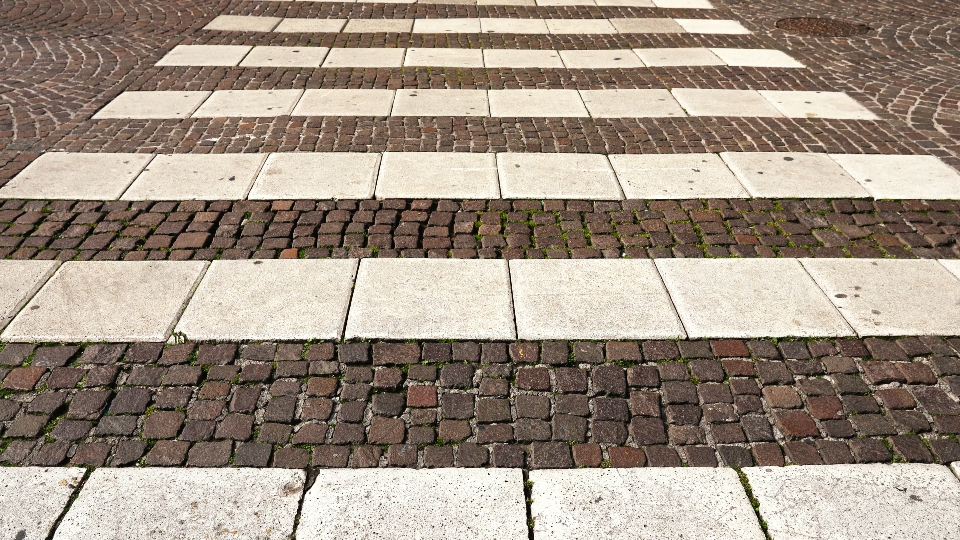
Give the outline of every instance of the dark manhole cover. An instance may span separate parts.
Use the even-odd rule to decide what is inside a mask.
[[[847,37],[864,35],[871,29],[866,25],[831,19],[807,17],[801,17],[799,18],[788,18],[777,21],[776,26],[778,28],[803,35],[831,37]]]

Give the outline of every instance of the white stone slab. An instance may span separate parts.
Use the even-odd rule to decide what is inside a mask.
[[[464,89],[401,89],[397,91],[391,115],[396,116],[489,116],[489,107],[486,90]]]
[[[623,198],[613,170],[605,156],[598,154],[560,153],[499,153],[497,157],[502,196],[511,199],[565,199],[618,200]]]
[[[711,49],[691,47],[689,48],[646,48],[634,50],[647,66],[653,67],[658,66],[693,66],[716,65],[722,65],[726,63],[709,50]]]
[[[147,166],[121,198],[123,200],[236,200],[245,198],[267,155],[265,154],[175,154],[173,155],[159,155]]]
[[[297,536],[299,540],[342,540],[362,538],[375,538],[383,540],[461,538],[490,540],[526,538],[527,532],[522,473],[519,469],[398,469],[320,470],[315,482],[305,496]]]
[[[280,23],[282,19],[278,17],[254,16],[232,15],[219,15],[203,28],[206,30],[249,32],[270,32]]]
[[[311,89],[305,91],[303,96],[293,111],[293,116],[389,116],[392,108],[395,94],[395,90],[353,89]]]
[[[433,152],[386,152],[383,157],[376,188],[376,198],[496,199],[500,199],[496,157],[491,153]]]
[[[735,471],[724,468],[676,468],[587,469],[569,470],[533,470],[529,477],[532,484],[532,517],[534,521],[534,537],[543,540],[573,540],[585,538],[628,538],[640,540],[736,539],[749,540],[763,540],[764,536],[752,508]]]
[[[343,28],[346,21],[341,19],[319,19],[297,18],[286,18],[281,21],[273,31],[280,33],[333,33],[340,32]]]
[[[707,0],[653,0],[654,4],[659,8],[682,9],[713,9],[712,4]]]
[[[40,288],[54,272],[60,263],[53,261],[16,260],[0,260],[0,329],[2,329],[24,305]]]
[[[240,64],[240,66],[247,67],[320,67],[330,48],[324,47],[297,47],[275,46],[258,46],[253,48]]]
[[[511,280],[519,339],[670,339],[683,338],[685,334],[653,262],[649,260],[557,260],[510,260]]]
[[[845,93],[841,92],[799,91],[778,91],[762,90],[758,92],[767,99],[787,117],[800,118],[858,119],[865,120],[875,120],[879,118]]]
[[[564,64],[558,52],[553,50],[511,49],[483,49],[484,67],[495,68],[563,68]]]
[[[749,67],[794,68],[804,68],[805,66],[784,52],[774,49],[751,49],[729,48],[711,48],[710,50],[730,66]]]
[[[550,34],[608,34],[617,33],[617,31],[609,21],[605,19],[544,19]]]
[[[717,155],[704,153],[692,154],[621,154],[608,156],[626,197],[630,199],[698,199],[721,198],[745,198],[749,195],[733,174]]]
[[[72,261],[64,264],[12,321],[2,335],[3,339],[13,341],[54,341],[73,342],[96,341],[163,341],[168,338],[175,322],[207,265],[204,261],[157,261],[143,262],[121,261]]]
[[[300,499],[305,481],[305,474],[302,470],[221,468],[215,469],[103,468],[94,471],[58,528],[54,540],[79,540],[83,539],[116,540],[136,538],[253,538],[266,540],[291,538]]]
[[[645,66],[634,52],[628,49],[622,50],[562,50],[559,54],[565,66],[570,69],[620,69],[641,68]]]
[[[596,0],[596,6],[610,6],[633,7],[654,7],[654,3],[650,0]]]
[[[18,199],[116,200],[152,158],[153,154],[111,153],[71,153],[47,152],[36,159],[0,189],[0,199],[10,198]]]
[[[236,66],[245,57],[252,47],[243,45],[177,45],[155,64],[159,66]]]
[[[831,157],[836,161],[864,187],[876,199],[960,199],[960,173],[934,156],[920,155],[832,154]]]
[[[296,89],[281,89],[279,90],[223,90],[215,91],[197,110],[192,116],[196,118],[229,117],[270,117],[290,114],[304,91]]]
[[[94,115],[93,119],[180,119],[189,117],[212,92],[206,91],[126,91],[117,96]]]
[[[861,185],[826,154],[794,152],[725,152],[720,155],[753,197],[782,198],[863,198],[871,196]]]
[[[862,336],[905,335],[960,335],[960,281],[936,260],[874,259],[801,259],[802,264],[857,333]]]
[[[3,467],[0,471],[0,537],[12,540],[46,540],[50,532],[84,475],[86,469],[78,468]]]
[[[349,19],[343,30],[346,33],[399,33],[410,32],[413,27],[414,20],[410,19]]]
[[[751,32],[744,27],[738,22],[734,20],[691,19],[674,19],[676,23],[689,33],[710,34],[750,34]]]
[[[512,89],[508,90],[489,90],[488,95],[490,106],[490,115],[497,117],[587,117],[589,114],[576,90],[537,90]]]
[[[673,89],[672,94],[690,115],[697,116],[725,116],[748,117],[783,117],[782,113],[756,91],[752,90],[708,89]]]
[[[434,259],[363,259],[360,265],[346,327],[345,339],[501,339],[510,340],[516,337],[511,301],[509,276],[506,260]]]
[[[668,290],[689,338],[825,337],[850,336],[853,332],[830,301],[796,259],[776,258],[750,259],[679,259],[655,259],[656,265]]]
[[[474,68],[484,68],[483,53],[480,49],[440,48],[409,48],[404,59],[404,66],[428,66]]]
[[[537,0],[536,5],[541,6],[594,6],[597,4],[592,0]]]
[[[302,152],[270,153],[250,192],[249,200],[292,200],[365,199],[373,197],[380,157],[379,153],[333,152],[324,153]]]
[[[544,19],[524,19],[502,18],[480,18],[481,28],[481,32],[486,33],[502,33],[525,34],[545,34],[549,33]]]
[[[668,90],[652,89],[624,89],[622,90],[580,90],[580,95],[591,116],[597,118],[637,118],[660,117],[685,117],[686,113]]]
[[[640,34],[655,33],[685,33],[684,29],[672,19],[668,18],[613,18],[608,20],[616,28],[619,33],[636,33]]]
[[[402,67],[405,52],[405,48],[333,48],[327,55],[322,67],[327,68],[353,67],[360,68],[381,68]]]
[[[926,540],[934,538],[955,538],[960,530],[960,483],[946,466],[921,464],[871,464],[867,465],[834,465],[803,467],[749,467],[743,469],[749,480],[754,496],[758,499],[760,516],[766,521],[770,536],[775,540],[805,540],[813,538],[856,540],[888,539],[907,540]]]
[[[476,5],[499,5],[522,6],[532,6],[536,5],[535,0],[476,0]]]
[[[415,19],[412,31],[414,33],[439,34],[442,33],[480,33],[480,21],[476,18],[445,18],[443,19]]]

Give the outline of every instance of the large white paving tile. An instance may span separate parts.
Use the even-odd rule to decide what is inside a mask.
[[[755,90],[707,89],[673,89],[672,94],[690,115],[697,116],[725,116],[748,117],[782,117],[783,114]]]
[[[653,1],[649,0],[596,0],[596,6],[612,6],[635,7],[654,7]]]
[[[390,115],[394,100],[395,90],[353,89],[310,89],[305,91],[292,114],[296,116],[386,116]]]
[[[497,159],[502,197],[510,199],[569,199],[614,200],[622,199],[622,194],[613,171],[606,157],[599,154],[555,153],[499,153]]]
[[[685,334],[653,262],[648,260],[511,260],[510,265],[518,334],[519,339],[543,340],[558,339],[670,339],[683,338]]]
[[[249,32],[270,32],[283,20],[278,17],[254,16],[232,15],[219,15],[203,28],[207,30]]]
[[[851,336],[853,332],[830,301],[796,259],[774,258],[752,259],[655,259],[656,264],[689,338],[818,337]]]
[[[652,0],[657,8],[681,9],[713,9],[712,4],[707,0]]]
[[[249,198],[254,200],[341,199],[366,199],[373,196],[380,157],[379,153],[333,152],[288,152],[270,154],[250,191]]]
[[[376,197],[381,198],[403,198],[422,199],[427,198],[450,199],[499,199],[500,195],[495,154],[489,153],[420,152],[386,152],[383,157],[376,188]]]
[[[220,468],[216,469],[102,468],[93,472],[57,530],[55,540],[154,538],[255,538],[265,540],[286,539],[291,537],[298,508],[305,481],[305,474],[302,470]]]
[[[187,118],[211,95],[210,91],[127,91],[120,94],[96,113],[93,119],[159,119]]]
[[[488,95],[490,106],[490,115],[497,117],[585,117],[590,116],[577,91],[561,89],[553,90],[535,90],[512,89],[508,90],[488,90]]]
[[[858,119],[865,120],[875,120],[879,118],[844,92],[798,91],[780,91],[762,90],[758,92],[767,99],[787,117],[798,118]]]
[[[960,335],[960,281],[936,260],[872,259],[801,259],[802,264],[858,334],[862,336],[907,335]]]
[[[619,33],[637,33],[641,34],[652,33],[685,33],[684,29],[672,19],[668,18],[614,18],[609,20]]]
[[[617,31],[609,21],[605,19],[545,19],[548,30],[550,34],[608,34],[617,33]]]
[[[750,34],[751,32],[744,27],[739,22],[732,20],[692,19],[674,19],[676,23],[689,33],[710,34]]]
[[[137,178],[120,199],[125,200],[233,200],[244,199],[267,156],[266,154],[174,154],[156,156]]]
[[[526,34],[547,34],[548,30],[544,19],[524,19],[502,18],[481,18],[480,20],[482,33],[503,33]]]
[[[240,64],[240,66],[247,67],[320,67],[329,50],[327,47],[297,47],[275,46],[258,46],[253,48]]]
[[[442,19],[415,19],[412,32],[417,33],[438,34],[437,33],[480,33],[480,20],[476,18],[444,18]]]
[[[805,66],[782,51],[774,49],[751,49],[729,48],[711,48],[710,50],[730,66],[751,67],[801,68]]]
[[[253,47],[244,45],[177,45],[155,64],[159,66],[236,66]]]
[[[489,116],[489,107],[486,90],[470,89],[401,89],[397,91],[391,115],[396,116]]]
[[[395,540],[415,537],[420,539],[464,538],[490,540],[527,538],[527,527],[522,475],[519,469],[446,469],[396,469],[320,470],[315,482],[305,496],[297,536],[299,540],[342,540],[364,538]]]
[[[621,69],[640,68],[645,67],[643,63],[632,50],[625,49],[621,50],[568,50],[558,51],[565,67],[571,69]]]
[[[332,48],[321,66],[325,68],[353,67],[360,68],[379,68],[402,67],[405,50],[404,48]]]
[[[150,154],[114,153],[71,153],[47,152],[36,159],[0,189],[0,198],[88,200],[110,200],[118,198],[154,156]]]
[[[14,341],[56,341],[73,342],[96,341],[163,341],[168,338],[175,322],[207,265],[204,261],[160,261],[140,262],[118,261],[72,261],[64,264],[18,314],[2,334],[3,339]]]
[[[753,197],[774,198],[860,198],[869,197],[869,193],[826,154],[791,152],[725,152],[720,155]]]
[[[484,67],[493,68],[563,68],[564,64],[557,51],[551,50],[513,49],[483,49]]]
[[[480,68],[484,67],[483,54],[480,49],[440,48],[409,48],[404,59],[404,66],[428,66],[449,67]]]
[[[413,19],[349,19],[342,31],[346,33],[401,33],[409,32],[412,30],[414,21]]]
[[[911,464],[870,464],[866,465],[835,465],[800,467],[750,467],[742,469],[748,478],[754,497],[759,501],[759,513],[766,523],[771,538],[775,540],[804,540],[815,538],[854,540],[892,539],[905,540],[926,540],[934,538],[955,538],[960,530],[960,483],[947,467],[939,465]]]
[[[597,118],[637,118],[660,117],[682,117],[687,115],[668,90],[658,89],[605,89],[603,90],[579,90],[580,94],[584,104],[592,117]]]
[[[514,339],[515,333],[507,262],[501,260],[437,259],[363,259],[360,265],[346,327],[345,339]]]
[[[281,21],[273,31],[280,33],[333,33],[340,32],[344,27],[345,20],[339,19],[320,19],[298,18],[286,18]],[[344,29],[343,31],[349,31]]]
[[[86,469],[80,468],[3,467],[0,471],[0,537],[13,540],[46,540],[50,532],[84,475]]]
[[[216,91],[191,115],[195,118],[226,117],[270,117],[290,114],[304,91],[296,89],[283,89],[279,90],[222,90]]]
[[[717,155],[704,153],[692,154],[610,154],[609,158],[626,197],[630,199],[698,199],[721,198],[748,198],[747,192],[737,180],[735,176]]]
[[[0,330],[4,327],[23,306],[40,288],[54,272],[60,263],[53,261],[14,260],[0,260]]]
[[[689,48],[637,48],[635,52],[647,66],[653,67],[666,66],[690,66],[725,65],[723,61],[709,49],[703,48],[691,47]]]
[[[554,470],[533,470],[529,477],[532,484],[532,500],[531,513],[534,523],[534,537],[544,540],[573,540],[585,538],[628,538],[640,540],[730,539],[763,540],[764,535],[736,472],[726,468],[677,468],[649,468]]]
[[[174,330],[189,339],[206,341],[339,339],[342,333],[357,266],[357,260],[282,259],[278,260],[221,260],[212,262]]]
[[[960,199],[960,173],[934,156],[924,155],[834,154],[830,156],[836,161],[866,189],[875,199]]]

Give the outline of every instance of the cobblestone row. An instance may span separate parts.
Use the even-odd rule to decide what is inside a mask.
[[[715,200],[594,202],[580,201],[469,201],[395,200],[162,202],[88,201],[6,201],[0,208],[0,257],[15,259],[110,260],[390,257],[515,258],[786,257],[960,258],[960,203],[952,201],[782,200]]]
[[[960,459],[960,403],[960,340],[928,337],[891,340],[783,341],[714,341],[446,343],[372,343],[139,344],[51,345],[7,344],[0,353],[0,462],[52,466],[68,463],[95,466],[159,465],[285,467],[483,467],[561,468],[579,466],[733,466],[907,461],[948,462]]]

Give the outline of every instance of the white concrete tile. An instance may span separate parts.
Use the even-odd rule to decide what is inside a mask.
[[[0,260],[0,328],[1,330],[53,274],[59,264],[55,261],[17,260]]]
[[[253,48],[240,64],[244,67],[320,67],[330,48],[324,47],[297,47],[275,46],[258,46]]]
[[[333,152],[287,152],[270,154],[250,191],[249,200],[292,200],[367,199],[373,196],[380,157],[379,153]]]
[[[401,89],[397,91],[391,115],[396,116],[489,116],[489,107],[486,90],[464,89]]]
[[[804,68],[805,66],[784,52],[774,49],[751,49],[729,48],[711,48],[710,50],[730,66],[751,67],[792,68]]]
[[[587,117],[589,114],[576,90],[532,90],[513,89],[509,90],[488,90],[488,95],[490,106],[490,115],[498,117]]]
[[[572,540],[584,538],[628,538],[640,540],[724,539],[762,540],[764,536],[735,470],[723,468],[677,468],[588,469],[570,470],[531,470],[533,534],[536,538],[546,540]]]
[[[685,30],[672,19],[668,18],[611,18],[609,20],[619,33],[636,33],[640,34],[655,33],[683,33]]]
[[[934,156],[920,155],[830,154],[832,158],[836,161],[850,174],[876,199],[960,199],[960,173]]]
[[[138,177],[120,199],[124,200],[237,200],[245,197],[267,156],[266,154],[175,154],[173,155],[158,155]]]
[[[220,468],[216,469],[102,468],[93,472],[57,530],[55,540],[155,538],[255,538],[264,540],[285,539],[292,536],[300,498],[305,482],[305,474],[302,470]]]
[[[92,118],[99,119],[131,118],[138,119],[181,119],[189,117],[212,92],[206,91],[127,91],[120,94],[96,113]]]
[[[339,339],[342,333],[357,266],[357,260],[286,259],[282,260],[223,260],[213,261],[174,330],[183,333],[187,339],[210,341]]]
[[[655,259],[656,264],[689,338],[822,337],[851,336],[853,332],[830,301],[796,259],[776,258],[751,259]]]
[[[826,154],[795,152],[725,152],[720,155],[753,197],[784,198],[862,198],[869,197],[869,193]]]
[[[896,464],[838,465],[802,467],[750,467],[742,469],[748,478],[754,495],[759,502],[759,513],[767,524],[770,536],[776,540],[804,540],[812,538],[832,538],[850,540],[886,539],[915,540],[956,537],[960,527],[960,484],[947,467],[935,464]]]
[[[480,68],[484,67],[483,54],[480,49],[438,48],[409,48],[404,59],[404,66],[424,66],[447,67]]]
[[[532,6],[536,5],[535,0],[476,0],[476,5],[500,5],[523,6]]]
[[[653,1],[649,0],[596,0],[596,6],[610,6],[633,7],[654,7]]]
[[[349,19],[343,30],[346,33],[400,33],[411,32],[414,21],[413,19]]]
[[[709,34],[750,34],[751,32],[744,27],[738,22],[734,20],[691,19],[674,19],[684,30],[690,33]]]
[[[707,0],[653,0],[654,4],[659,8],[684,9],[713,9],[712,4]]]
[[[721,198],[745,198],[749,195],[733,174],[717,155],[704,153],[692,154],[620,154],[608,156],[626,197],[630,199],[698,199]]]
[[[321,66],[327,68],[353,67],[360,68],[381,68],[402,67],[405,48],[332,48]]]
[[[0,189],[0,198],[87,200],[110,200],[117,199],[152,158],[153,154],[111,153],[71,153],[47,152],[36,159]]]
[[[511,199],[569,199],[614,200],[622,199],[622,195],[614,173],[606,157],[599,154],[559,153],[499,153],[497,157],[502,196]]]
[[[544,19],[550,34],[608,34],[617,33],[617,31],[609,21],[605,19]]]
[[[483,49],[484,67],[493,68],[563,68],[564,65],[558,52],[553,50],[511,49]]]
[[[277,27],[273,31],[280,33],[334,33],[339,32],[344,28],[345,20],[341,19],[319,19],[297,18],[284,18]]]
[[[155,64],[159,66],[236,66],[245,57],[252,47],[244,45],[177,45]]]
[[[293,116],[386,116],[390,115],[394,100],[395,90],[350,89],[312,89],[306,90],[293,112]]]
[[[673,89],[672,94],[690,115],[697,116],[727,116],[750,117],[782,117],[781,112],[755,90],[701,89]]]
[[[175,322],[207,265],[204,261],[159,261],[141,262],[119,261],[65,262],[6,328],[2,335],[3,339],[13,341],[56,341],[73,342],[96,341],[163,341],[168,338]]]
[[[565,66],[571,69],[616,69],[641,68],[645,66],[634,52],[628,49],[622,50],[570,50],[558,51]]]
[[[278,90],[217,90],[193,113],[192,117],[197,118],[228,117],[270,117],[290,114],[304,91],[297,89],[282,89]]]
[[[524,19],[502,18],[480,18],[481,28],[481,32],[486,33],[502,33],[525,34],[545,34],[549,33],[544,19]]]
[[[537,5],[540,6],[594,6],[597,4],[592,0],[537,0]]]
[[[448,19],[415,19],[412,31],[414,33],[436,34],[445,33],[480,33],[480,20],[476,18],[450,18]]]
[[[219,15],[205,26],[204,30],[230,31],[249,32],[270,32],[280,23],[282,19],[278,17],[254,16],[232,15]]]
[[[500,199],[500,194],[496,161],[496,156],[491,153],[438,152],[385,152],[377,179],[376,198],[410,198],[421,199],[428,198],[451,199]]]
[[[582,99],[591,116],[597,118],[625,118],[666,117],[684,117],[686,114],[668,90],[632,89],[622,90],[579,90]]]
[[[301,540],[343,540],[361,538],[395,540],[414,536],[420,538],[521,539],[527,535],[522,473],[519,469],[446,469],[397,469],[319,470],[317,479],[305,496],[297,536]]]
[[[649,260],[557,260],[510,260],[511,280],[519,339],[545,340],[554,339],[670,339],[683,338],[685,334],[653,262]]]
[[[82,479],[85,472],[84,468],[3,467],[0,471],[0,537],[13,540],[45,540]]]
[[[646,48],[634,50],[646,65],[651,67],[668,66],[697,66],[722,65],[726,64],[709,49],[694,47],[688,48]]]
[[[787,117],[800,118],[860,119],[865,120],[875,120],[879,118],[846,94],[842,92],[796,91],[778,91],[762,90],[758,92],[767,99]]]
[[[415,0],[416,3],[427,4],[435,4],[458,5],[476,5],[476,0]]]
[[[503,260],[433,259],[362,259],[360,265],[346,327],[345,339],[478,339],[507,340],[516,338],[507,263]]]
[[[909,335],[960,335],[960,281],[936,260],[874,259],[802,259],[801,263],[860,336]]]

